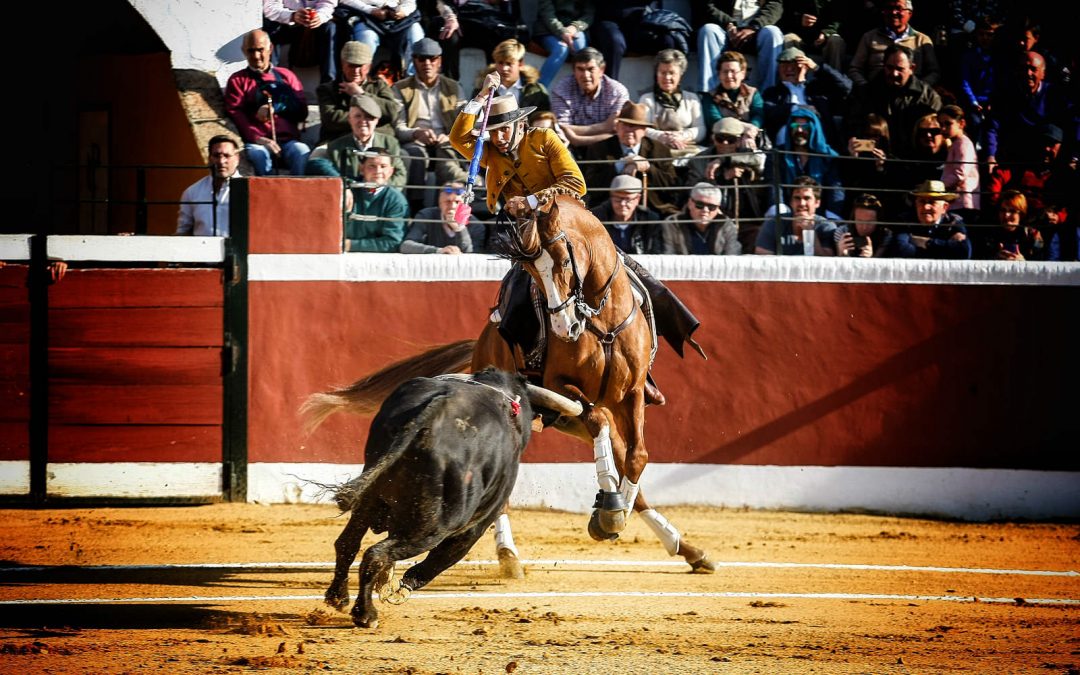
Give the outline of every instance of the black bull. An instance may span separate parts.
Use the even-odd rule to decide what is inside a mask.
[[[342,610],[349,605],[348,571],[368,530],[389,536],[365,550],[359,570],[360,590],[351,614],[358,627],[376,627],[378,614],[371,597],[375,590],[385,599],[403,601],[411,591],[425,586],[442,572],[461,560],[499,515],[516,481],[521,454],[529,441],[533,414],[523,377],[489,369],[474,375],[471,382],[459,379],[417,378],[403,383],[385,401],[373,421],[365,451],[365,465],[361,475],[338,490],[336,498],[343,511],[351,511],[349,522],[335,543],[336,565],[334,577],[325,597],[328,604]],[[397,588],[390,587],[395,562],[426,553],[426,558],[407,570]]]

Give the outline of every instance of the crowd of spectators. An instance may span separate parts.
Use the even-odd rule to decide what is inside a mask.
[[[493,200],[476,199],[467,227],[452,218],[464,196],[468,161],[450,145],[447,135],[461,107],[489,71],[499,74],[496,96],[513,95],[534,126],[551,127],[579,162],[588,185],[587,205],[604,224],[616,245],[627,252],[696,255],[758,254],[1020,260],[1077,260],[1078,221],[1078,118],[1077,44],[1046,30],[1058,14],[1011,1],[957,0],[913,6],[912,0],[713,0],[693,3],[693,15],[681,17],[647,2],[599,3],[589,0],[539,0],[536,25],[523,25],[518,3],[475,0],[264,0],[265,26],[244,36],[245,67],[228,78],[224,102],[241,138],[216,137],[210,142],[211,175],[187,190],[180,216],[177,233],[228,235],[228,180],[237,175],[238,153],[243,148],[256,175],[337,175],[347,183],[344,250],[452,254],[490,251]],[[314,150],[300,139],[308,103],[298,77],[279,63],[278,45],[318,55],[320,134]],[[644,91],[629,91],[617,76],[623,56],[655,54],[655,82]],[[483,48],[491,63],[472,83],[458,81],[457,54],[462,47]],[[539,70],[524,63],[528,49],[547,56]],[[683,80],[694,62],[698,76],[692,84]],[[555,78],[565,62],[571,73]]]

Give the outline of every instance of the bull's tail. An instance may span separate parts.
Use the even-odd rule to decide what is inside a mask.
[[[345,387],[310,395],[300,409],[300,413],[306,420],[307,432],[313,432],[328,416],[341,411],[362,415],[375,413],[384,400],[403,382],[416,377],[431,377],[436,375],[466,371],[470,365],[476,341],[470,339],[439,346],[420,354],[396,362]]]

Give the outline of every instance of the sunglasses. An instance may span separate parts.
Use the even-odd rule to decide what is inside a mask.
[[[701,210],[710,211],[719,210],[721,205],[710,203],[704,202],[697,200],[691,200],[695,207]]]
[[[808,122],[793,122],[789,124],[789,125],[792,130],[808,130],[812,125]]]
[[[430,56],[414,55],[413,58],[418,61],[433,61],[437,60],[441,58],[441,56]]]
[[[920,130],[920,133],[925,135],[938,136],[943,134],[943,130],[939,128],[925,128]]]
[[[714,134],[714,140],[718,143],[729,144],[733,144],[738,142],[739,138],[738,136],[734,136],[722,134]]]
[[[461,195],[465,193],[465,189],[456,187],[447,187],[442,190],[443,193],[448,194]]]

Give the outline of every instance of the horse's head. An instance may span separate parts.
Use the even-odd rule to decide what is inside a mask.
[[[592,314],[583,296],[583,281],[588,271],[591,252],[588,241],[581,233],[569,227],[564,228],[560,221],[558,208],[554,199],[538,209],[534,219],[508,224],[509,235],[501,238],[500,254],[521,264],[541,289],[546,301],[552,332],[560,339],[574,343],[585,330],[587,320]]]

